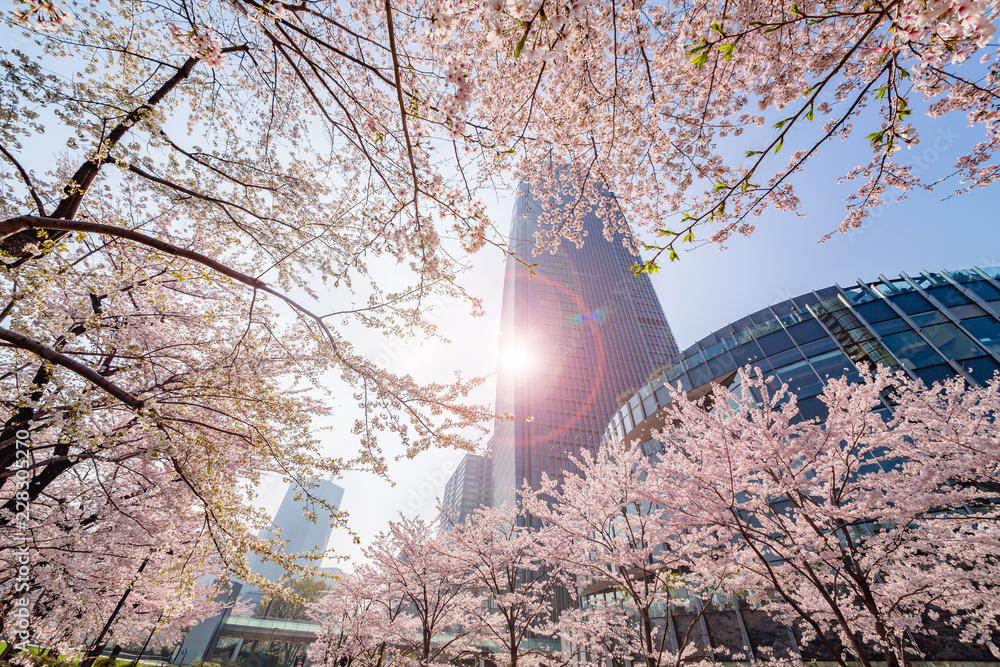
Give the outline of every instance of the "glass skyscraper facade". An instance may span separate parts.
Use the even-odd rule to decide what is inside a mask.
[[[595,448],[620,395],[629,395],[646,382],[650,373],[676,356],[677,346],[647,275],[633,275],[630,267],[638,262],[617,237],[612,243],[603,239],[603,223],[591,212],[584,221],[588,240],[580,249],[566,242],[553,254],[532,255],[541,204],[522,186],[518,193],[511,223],[510,250],[519,260],[508,258],[504,280],[496,406],[498,413],[513,415],[513,420],[497,420],[493,440],[493,503],[515,503],[517,491],[526,481],[536,486],[544,472],[553,477],[570,467],[572,456]]]
[[[927,384],[957,375],[976,385],[986,384],[1000,368],[1000,267],[908,274],[845,286],[835,285],[775,304],[730,324],[686,349],[676,363],[646,383],[615,413],[604,431],[604,438],[642,437],[652,428],[662,428],[660,409],[671,401],[666,385],[679,386],[693,399],[709,393],[713,382],[732,387],[738,380],[737,369],[749,363],[783,383],[798,397],[798,407],[802,418],[824,417],[824,406],[818,397],[827,377],[858,377],[855,363],[883,364],[904,371]]]
[[[492,458],[469,453],[465,455],[446,484],[442,501],[442,523],[446,528],[465,522],[466,518],[481,506],[490,506],[492,502]]]

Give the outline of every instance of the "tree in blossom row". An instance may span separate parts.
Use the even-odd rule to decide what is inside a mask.
[[[1000,379],[983,388],[970,388],[960,378],[928,388],[904,375],[881,368],[857,383],[830,379],[822,395],[828,411],[825,422],[799,419],[793,394],[745,368],[732,388],[717,387],[709,398],[693,403],[676,391],[663,428],[645,449],[634,442],[611,442],[577,461],[578,470],[522,490],[522,508],[483,508],[450,531],[438,532],[420,520],[402,520],[367,551],[369,563],[343,579],[312,612],[323,623],[320,639],[311,649],[310,658],[325,667],[354,662],[373,666],[489,653],[496,664],[560,665],[586,655],[595,660],[663,667],[715,659],[833,660],[843,667],[882,661],[894,666],[911,665],[940,634],[952,656],[966,646],[998,657],[998,518]],[[698,634],[698,616],[727,606],[768,618],[774,634],[791,627],[802,653],[768,654],[766,648],[709,646]],[[580,602],[556,617],[553,596],[560,588]],[[686,610],[687,624],[665,620],[671,605],[678,620]]]

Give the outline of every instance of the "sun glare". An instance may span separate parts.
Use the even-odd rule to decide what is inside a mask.
[[[536,361],[530,347],[524,343],[514,343],[501,348],[498,359],[499,363],[499,368],[505,371],[519,374],[523,374],[527,373]]]

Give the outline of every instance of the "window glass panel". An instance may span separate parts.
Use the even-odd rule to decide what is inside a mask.
[[[797,405],[799,412],[799,416],[801,420],[806,420],[818,418],[822,421],[827,417],[827,406],[820,398],[814,397],[805,398],[797,401]]]
[[[995,372],[1000,370],[1000,366],[990,357],[985,356],[978,358],[963,361],[961,365],[965,368],[977,383],[981,385],[985,385],[992,380]]]
[[[692,368],[703,362],[704,358],[702,352],[699,351],[689,356],[686,361],[688,368]]]
[[[810,362],[818,375],[821,377],[839,377],[854,367],[847,357],[838,350],[810,358]]]
[[[804,312],[808,311],[808,307],[818,302],[817,296],[811,293],[807,293],[793,298],[792,300],[795,305],[800,311]]]
[[[981,280],[981,277],[975,272],[971,270],[961,270],[957,271],[953,271],[949,272],[953,279],[960,283],[966,283]]]
[[[650,395],[643,400],[643,410],[646,415],[651,415],[655,413],[658,408],[655,396]]]
[[[729,354],[725,354],[709,360],[708,363],[710,369],[713,377],[719,377],[736,369],[736,365]]]
[[[755,361],[763,356],[763,354],[758,346],[755,342],[752,341],[747,344],[732,350],[732,354],[738,366],[742,366],[746,364]]]
[[[985,315],[987,313],[981,308],[974,304],[969,304],[951,308],[948,310],[956,317],[963,320],[977,317]]]
[[[704,351],[704,355],[705,359],[711,359],[721,354],[726,348],[725,343],[720,342],[714,344],[709,347]]]
[[[890,306],[881,300],[861,304],[855,307],[856,312],[870,323],[874,323],[898,317],[895,313]]]
[[[795,341],[801,345],[826,336],[826,333],[820,324],[815,320],[809,320],[788,328],[788,332]]]
[[[914,280],[918,285],[924,288],[939,286],[948,284],[944,278],[938,274],[934,273],[930,273],[925,276],[922,275]]]
[[[764,354],[769,356],[793,347],[793,343],[787,334],[782,331],[777,331],[757,340]]]
[[[935,382],[938,382],[955,377],[955,371],[947,364],[938,364],[915,371],[916,375],[925,382],[928,386]]]
[[[875,297],[867,290],[860,287],[855,287],[844,290],[849,300],[854,304],[861,304],[872,301]]]
[[[948,321],[946,317],[939,311],[937,310],[915,315],[911,318],[918,326],[923,327]]]
[[[818,354],[832,350],[837,349],[837,343],[831,338],[827,337],[819,340],[808,343],[801,346],[802,351],[808,358]]]
[[[981,271],[995,280],[1000,280],[1000,267],[980,267]]]
[[[930,303],[922,296],[916,293],[909,293],[892,297],[891,301],[909,315],[928,311],[933,309]]]
[[[689,371],[689,376],[692,384],[696,387],[700,386],[709,382],[712,380],[713,376],[706,363],[694,368]]]
[[[804,376],[812,375],[812,370],[805,360],[776,369],[774,372],[785,382],[800,378]]]
[[[966,320],[962,322],[962,326],[981,342],[984,345],[995,352],[1000,353],[1000,323],[990,317],[975,318],[977,319]]]
[[[925,367],[945,362],[942,358],[915,333],[910,331],[900,333],[883,337],[883,343],[905,367],[912,369]]]
[[[864,326],[858,326],[847,330],[838,335],[837,338],[839,342],[844,345],[850,344],[852,342],[862,342],[873,339],[874,335]]]
[[[984,300],[989,301],[1000,299],[1000,292],[990,284],[984,281],[967,283],[965,287],[977,295]]]
[[[955,306],[970,303],[970,300],[953,287],[949,285],[928,289],[928,293],[947,306]]]
[[[904,321],[897,318],[897,319],[880,322],[872,325],[872,329],[882,336],[890,335],[898,332],[910,330],[910,326]]]
[[[803,321],[812,316],[804,317],[798,310],[793,310],[779,316],[779,320],[787,327]]]
[[[804,357],[797,349],[793,348],[786,351],[770,356],[769,360],[774,367],[780,367],[802,359]]]
[[[922,332],[942,354],[951,359],[966,359],[982,355],[983,350],[953,324],[951,322],[923,328]]]

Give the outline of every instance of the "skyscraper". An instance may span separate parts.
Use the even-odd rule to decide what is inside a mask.
[[[637,260],[616,237],[613,242],[604,241],[602,222],[591,212],[584,220],[588,241],[580,248],[564,243],[555,254],[532,256],[541,205],[523,186],[519,189],[511,224],[510,249],[521,262],[512,258],[507,260],[501,315],[500,360],[497,382],[497,411],[513,415],[513,420],[497,420],[493,442],[493,503],[515,502],[516,492],[526,481],[537,485],[543,472],[553,476],[570,467],[572,456],[595,449],[619,397],[645,384],[649,373],[677,355],[677,346],[647,275],[634,276],[630,268]]]
[[[442,518],[442,525],[449,527],[464,523],[467,517],[482,505],[492,505],[492,458],[470,453],[465,455],[446,485],[442,502],[443,513]]]
[[[326,549],[332,533],[332,529],[335,519],[317,503],[309,504],[305,510],[302,501],[296,501],[295,497],[297,489],[294,485],[289,487],[273,519],[273,525],[276,530],[262,529],[257,536],[267,539],[288,540],[288,544],[281,548],[281,552],[291,554],[317,553]],[[344,489],[330,480],[323,479],[314,481],[318,486],[309,490],[313,496],[320,498],[332,507],[339,507],[344,495]],[[263,562],[255,556],[251,556],[251,569],[271,581],[277,581],[285,572],[281,566],[269,561]],[[294,561],[300,565],[318,565],[317,561],[301,558]],[[306,516],[306,510],[316,514],[315,522]]]

